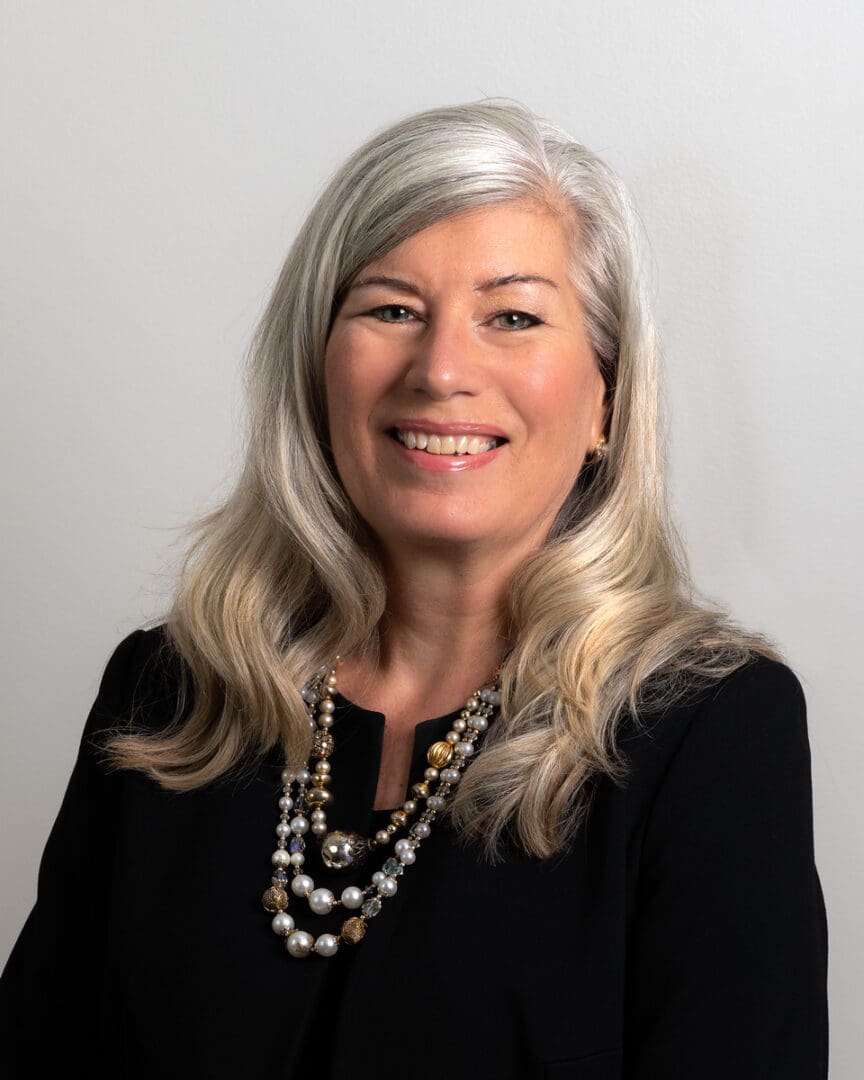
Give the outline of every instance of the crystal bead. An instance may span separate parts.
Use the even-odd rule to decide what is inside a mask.
[[[362,905],[361,910],[362,914],[368,918],[374,917],[376,915],[380,912],[382,906],[382,902],[379,897],[374,897],[366,900]]]
[[[288,874],[286,870],[280,867],[274,874],[271,880],[275,884],[284,885],[288,880]]]
[[[404,869],[402,865],[398,860],[391,857],[386,860],[383,865],[383,870],[386,876],[398,876],[402,874]]]
[[[291,840],[289,847],[289,852],[292,853],[305,851],[305,840],[301,837],[298,836]]]

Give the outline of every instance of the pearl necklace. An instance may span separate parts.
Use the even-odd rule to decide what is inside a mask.
[[[341,942],[357,945],[365,936],[368,921],[380,912],[383,900],[396,895],[399,877],[414,863],[421,844],[430,836],[432,824],[460,779],[501,701],[497,677],[470,696],[443,740],[436,741],[428,748],[424,779],[412,786],[412,797],[391,813],[391,822],[370,838],[337,830],[328,831],[325,807],[332,805],[330,757],[335,745],[332,733],[335,707],[332,697],[337,687],[336,666],[323,666],[302,690],[313,734],[311,755],[316,761],[312,770],[308,759],[300,768],[285,767],[281,773],[282,790],[278,802],[277,847],[270,857],[273,870],[271,884],[261,898],[265,910],[272,915],[271,929],[284,940],[287,952],[293,957],[334,956]],[[404,829],[408,834],[394,843],[393,853],[364,888],[348,884],[337,898],[329,888],[317,888],[312,878],[302,871],[308,831],[321,841],[322,859],[333,870],[348,869],[361,861],[369,851],[386,846],[397,832]],[[296,927],[288,908],[289,866],[293,874],[289,889],[296,898],[305,898],[312,914],[324,916],[338,906],[361,914],[346,918],[338,934],[324,933],[317,936]]]

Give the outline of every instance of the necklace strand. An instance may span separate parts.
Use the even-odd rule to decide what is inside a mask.
[[[469,697],[444,739],[436,741],[427,749],[427,765],[423,780],[414,784],[402,808],[391,812],[389,824],[369,838],[339,830],[328,831],[326,810],[335,801],[329,787],[332,780],[330,758],[336,745],[331,729],[334,721],[338,658],[335,665],[322,667],[302,690],[313,734],[311,755],[316,761],[312,770],[308,759],[299,769],[286,765],[281,774],[282,790],[278,801],[277,848],[271,855],[272,873],[271,884],[262,897],[263,908],[272,915],[271,927],[284,941],[288,954],[299,959],[313,953],[326,957],[335,955],[341,943],[357,944],[365,937],[368,921],[380,913],[383,901],[397,894],[398,880],[415,861],[422,843],[431,836],[432,826],[476,751],[501,701],[498,676]],[[312,878],[303,871],[308,832],[320,840],[323,862],[335,871],[353,868],[369,851],[388,845],[395,834],[405,829],[406,835],[395,842],[392,853],[366,886],[346,885],[338,897],[328,888],[317,888]],[[339,906],[360,914],[347,917],[338,933],[313,934],[297,927],[289,912],[289,868],[293,874],[290,891],[298,900],[306,898],[310,912],[323,917]]]

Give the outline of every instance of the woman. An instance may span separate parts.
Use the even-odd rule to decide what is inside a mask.
[[[66,797],[41,862],[38,900],[3,975],[4,1054],[37,1054],[46,1028],[59,1037],[65,1075],[363,1077],[376,1072],[449,1077],[810,1078],[827,1076],[826,920],[813,854],[809,750],[802,687],[769,644],[695,599],[665,503],[658,436],[656,348],[638,271],[633,213],[618,181],[604,164],[563,132],[516,105],[484,102],[410,116],[368,142],[341,169],[315,205],[287,259],[251,351],[249,454],[235,492],[201,523],[167,621],[126,637],[109,660]]]

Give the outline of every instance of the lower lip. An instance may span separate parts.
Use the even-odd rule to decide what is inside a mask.
[[[435,455],[422,450],[412,450],[391,436],[386,436],[390,443],[403,459],[426,471],[441,473],[453,473],[478,469],[490,464],[507,444],[503,443],[489,450],[477,454],[467,455]]]

